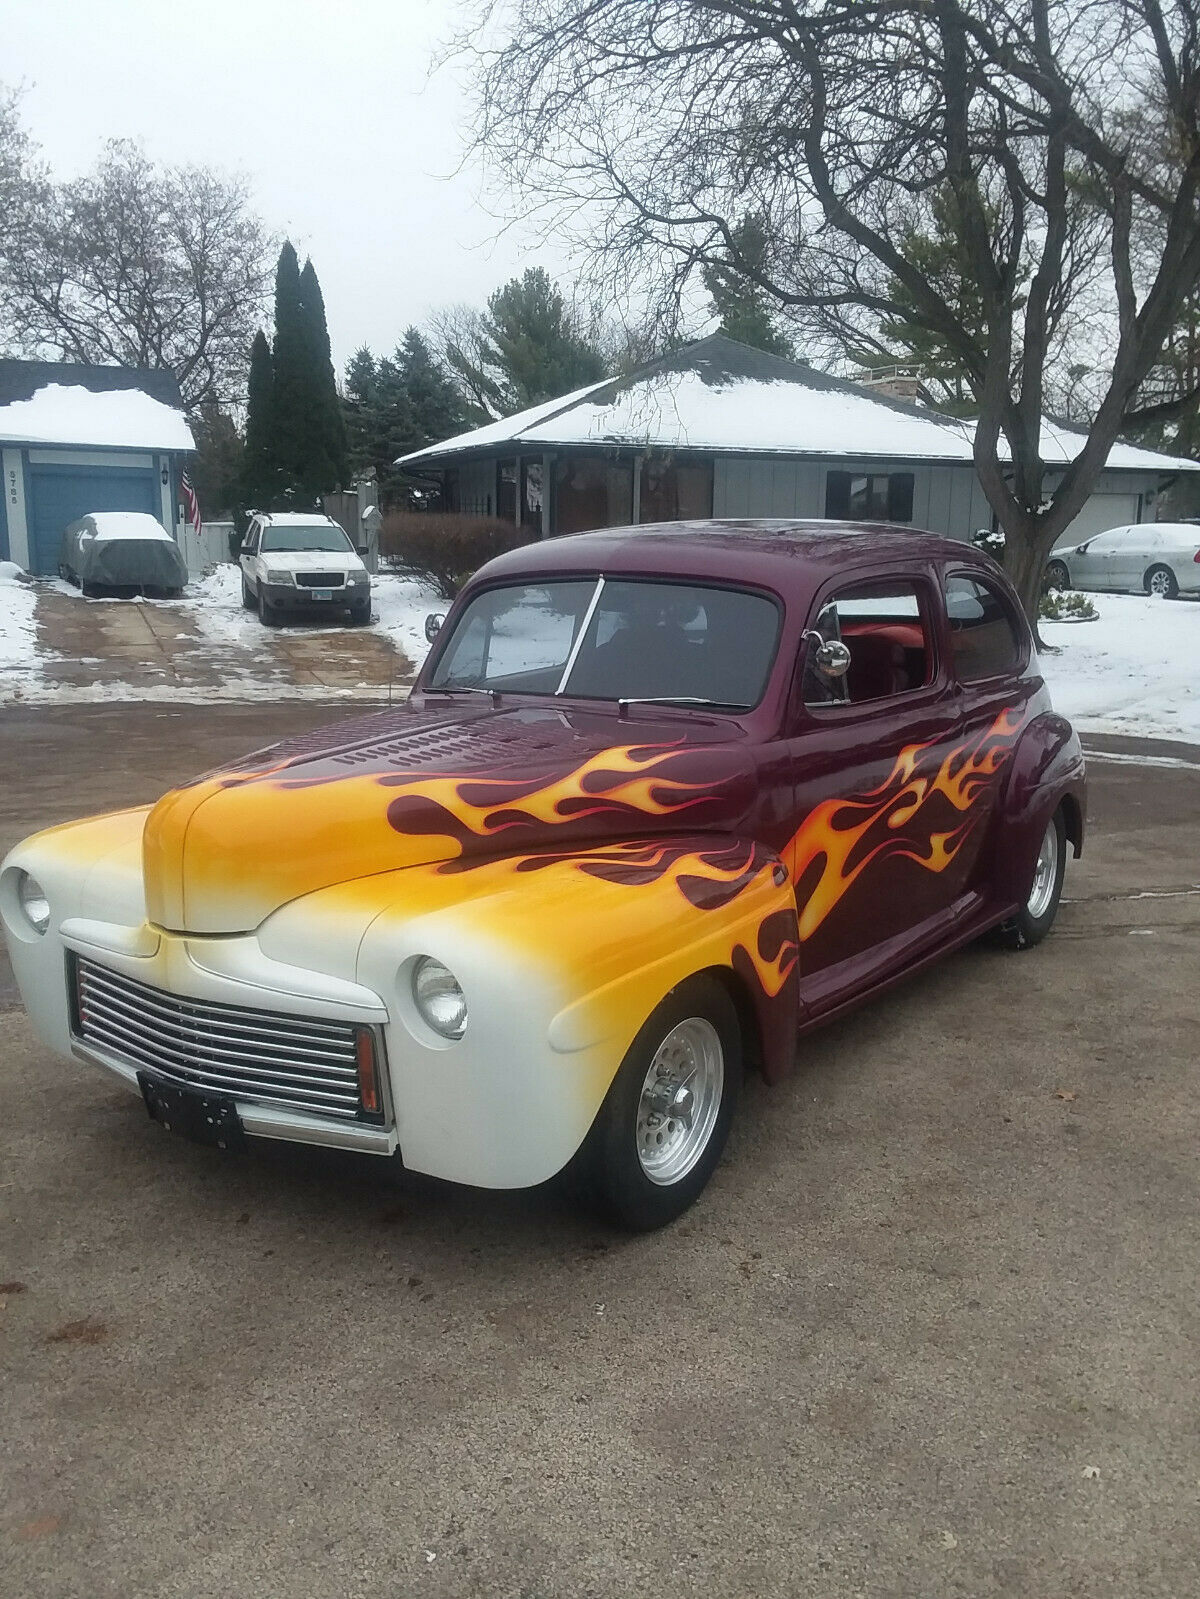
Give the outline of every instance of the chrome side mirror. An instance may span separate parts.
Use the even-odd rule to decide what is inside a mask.
[[[445,620],[445,615],[440,613],[431,613],[425,618],[424,631],[427,642],[433,643]]]
[[[850,649],[841,640],[825,640],[822,635],[814,630],[810,630],[805,635],[805,640],[816,646],[813,655],[813,663],[823,676],[831,680],[837,680],[843,678],[849,670],[852,660]]]

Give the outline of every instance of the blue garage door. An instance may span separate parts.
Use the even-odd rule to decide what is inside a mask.
[[[162,519],[157,475],[150,469],[36,466],[30,469],[29,526],[32,570],[40,574],[57,572],[62,535],[67,525],[88,513],[103,511],[146,511]]]

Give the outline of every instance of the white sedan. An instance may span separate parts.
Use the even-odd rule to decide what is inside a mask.
[[[1200,594],[1200,526],[1187,523],[1144,523],[1114,528],[1098,534],[1077,546],[1055,549],[1047,565],[1047,579],[1051,588],[1120,591],[1141,591],[1173,599],[1184,593]]]

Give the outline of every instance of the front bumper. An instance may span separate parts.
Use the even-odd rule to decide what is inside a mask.
[[[289,611],[305,611],[347,609],[356,609],[370,604],[371,594],[370,584],[341,585],[328,590],[312,589],[291,584],[269,584],[264,582],[260,584],[260,591],[268,606],[276,610]],[[326,599],[317,596],[328,593],[330,597]]]

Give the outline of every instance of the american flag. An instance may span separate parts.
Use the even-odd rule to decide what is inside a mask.
[[[197,534],[201,534],[202,524],[201,515],[197,497],[188,474],[185,470],[181,475],[180,483],[181,491],[186,507],[189,519]]]

